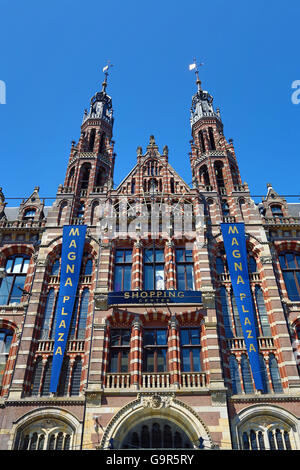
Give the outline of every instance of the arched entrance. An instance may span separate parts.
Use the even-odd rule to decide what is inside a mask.
[[[170,420],[157,417],[153,418],[150,418],[132,427],[124,438],[120,444],[120,448],[125,449],[176,449],[193,448],[194,446],[190,439],[182,428]]]
[[[175,394],[164,392],[159,393],[140,393],[137,399],[129,403],[119,410],[107,426],[102,439],[100,449],[177,449],[198,448],[200,437],[206,448],[212,448],[212,441],[207,428],[198,415],[192,408],[175,398]]]

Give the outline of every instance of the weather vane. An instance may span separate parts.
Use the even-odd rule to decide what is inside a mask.
[[[189,65],[189,70],[195,70],[196,78],[196,83],[198,86],[198,90],[202,89],[201,88],[201,82],[199,78],[199,72],[198,67],[202,66],[205,64],[203,63],[199,63],[197,66],[196,58],[194,58],[193,61],[193,63]]]
[[[113,63],[112,65],[108,59],[107,64],[107,65],[103,67],[102,71],[104,72],[105,76],[104,82],[102,84],[102,90],[105,91],[107,84],[108,71],[112,66],[113,68]]]

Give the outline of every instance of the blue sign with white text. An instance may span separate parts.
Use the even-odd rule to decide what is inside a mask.
[[[255,326],[255,313],[253,310],[253,302],[250,288],[247,257],[247,253],[245,237],[245,228],[243,223],[236,223],[232,224],[226,223],[222,223],[221,228],[231,281],[241,325],[248,354],[251,369],[256,389],[261,391],[263,388],[262,376],[261,374],[258,347]]]
[[[86,225],[74,226],[63,226],[63,228],[61,264],[60,287],[57,304],[57,315],[55,329],[55,335],[50,387],[50,392],[56,393],[61,369],[66,345],[68,338],[69,329],[73,311],[81,267],[81,263],[85,241]]]

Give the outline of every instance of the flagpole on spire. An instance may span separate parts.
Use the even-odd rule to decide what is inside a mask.
[[[104,80],[102,84],[102,91],[105,93],[107,85],[107,78],[109,74],[108,72],[109,68],[113,67],[113,63],[112,65],[108,59],[107,64],[107,65],[103,67],[102,71],[103,71],[105,76]]]
[[[195,70],[196,78],[196,82],[198,89],[198,91],[201,91],[201,82],[199,78],[199,73],[198,66],[201,66],[205,64],[203,63],[199,63],[197,66],[196,58],[194,58],[193,61],[193,63],[189,65],[189,70]]]

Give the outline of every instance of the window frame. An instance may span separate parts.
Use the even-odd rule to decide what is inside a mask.
[[[129,373],[130,348],[131,332],[130,328],[111,328],[110,332],[109,349],[109,368],[108,373],[116,373],[120,374],[125,373]],[[117,370],[112,370],[114,369],[112,359],[112,352],[117,350]],[[112,344],[112,332],[119,332],[118,344]],[[126,333],[129,335],[129,339],[128,344],[123,344],[123,340]],[[124,357],[127,358],[127,365],[126,370],[122,370]],[[124,335],[123,334],[124,331]]]
[[[168,355],[168,328],[160,327],[149,327],[144,328],[143,335],[142,358],[142,368],[144,373],[152,373],[156,374],[165,373],[169,372]],[[165,351],[164,360],[165,360],[164,367],[163,371],[158,370],[158,360],[160,351]],[[145,343],[145,339],[147,332],[151,331],[155,332],[155,342],[151,344],[149,343]],[[157,341],[157,331],[164,331],[166,334],[166,342],[163,344],[159,344]],[[147,353],[153,350],[153,371],[149,371],[148,369],[147,358],[148,360]]]
[[[185,250],[187,249],[181,247],[177,247],[175,251],[176,274],[176,284],[177,290],[190,290],[194,291],[195,289],[195,280],[194,265],[194,261],[193,250]],[[180,288],[179,275],[178,266],[179,266],[183,267],[184,283],[184,288]],[[192,280],[191,278],[192,282],[193,288],[191,289],[188,284],[189,284],[189,275],[188,270],[189,266],[191,268]],[[178,260],[178,252],[181,250],[183,253],[183,260]],[[191,252],[190,258],[192,259],[187,258],[187,252]]]
[[[113,289],[115,292],[119,292],[131,290],[131,286],[132,266],[132,258],[133,252],[132,248],[123,247],[118,247],[115,251],[114,270]],[[126,270],[129,266],[131,267],[130,272],[130,282],[129,289],[124,289],[124,284],[126,280]],[[117,275],[117,271],[119,271],[115,268],[119,268],[121,273],[120,288],[121,289],[116,289]],[[122,250],[123,252],[122,258],[123,257],[122,261],[117,261],[117,252],[121,252]],[[129,253],[130,251],[130,260],[126,262],[126,254]]]
[[[28,269],[30,265],[30,256],[22,254],[18,254],[10,256],[6,259],[5,271],[6,269],[6,277],[2,278],[0,284],[0,290],[1,290],[3,283],[7,283],[8,289],[8,293],[2,296],[6,295],[6,303],[2,304],[0,300],[0,304],[4,305],[8,305],[11,303],[20,303],[22,298],[24,294],[23,292],[28,272]],[[16,282],[16,279],[21,277],[25,279],[23,284],[22,291],[19,297],[12,297]],[[15,263],[16,259],[21,259],[22,259],[19,272],[13,272],[15,267]],[[8,272],[7,265],[9,261],[13,261],[10,267]],[[8,285],[8,279],[12,279],[10,285]],[[26,265],[27,267],[26,271],[23,270]],[[26,260],[28,263],[25,264]],[[20,287],[19,285],[15,288]]]
[[[203,370],[202,356],[201,335],[201,328],[197,327],[184,327],[180,329],[180,347],[181,369],[182,373],[201,373]],[[189,351],[189,370],[184,370],[184,362],[183,353],[186,349]],[[195,370],[194,357],[194,350],[197,350],[199,355],[199,360],[200,370]],[[192,343],[192,338],[191,334],[192,330],[198,330],[199,334],[199,343]],[[189,343],[183,343],[182,338],[181,331],[187,331],[188,335]]]

